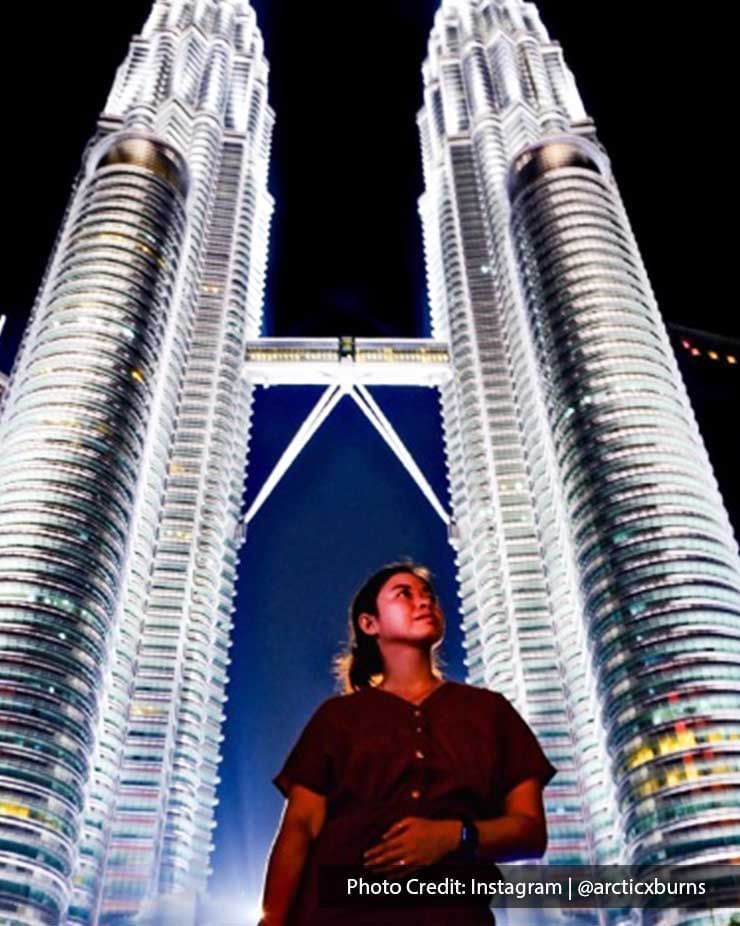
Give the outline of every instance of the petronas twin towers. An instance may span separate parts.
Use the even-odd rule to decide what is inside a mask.
[[[286,345],[260,338],[271,201],[266,181],[272,124],[262,39],[247,0],[157,0],[140,37],[134,38],[88,149],[2,404],[0,419],[0,906],[9,924],[129,923],[147,899],[205,891],[209,870],[252,396],[258,380],[244,357],[308,365],[348,359],[316,342]],[[740,567],[737,547],[609,165],[557,44],[550,40],[533,5],[515,0],[442,0],[424,68],[425,104],[419,116],[426,188],[421,200],[433,337],[423,349],[389,343],[355,354],[358,386],[342,382],[385,426],[366,389],[398,363],[407,379],[440,389],[451,498],[450,537],[456,552],[469,681],[503,691],[527,717],[559,772],[548,794],[551,863],[728,861],[740,855]],[[686,912],[646,922],[711,923],[715,914]],[[430,381],[430,355],[440,369]]]

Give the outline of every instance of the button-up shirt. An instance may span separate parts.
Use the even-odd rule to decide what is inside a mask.
[[[364,851],[377,844],[386,830],[404,817],[483,820],[501,816],[506,795],[525,779],[536,778],[546,785],[555,772],[529,727],[502,694],[449,681],[434,689],[421,704],[414,704],[380,688],[369,688],[325,701],[310,720],[274,783],[287,796],[295,783],[326,797],[327,811],[324,826],[312,846],[290,920],[292,926],[332,926],[340,924],[429,924],[449,923],[450,910],[435,909],[399,912],[396,920],[390,910],[367,913],[318,908],[318,870],[323,866],[362,865]],[[455,911],[456,924],[491,924],[493,920],[488,910]]]

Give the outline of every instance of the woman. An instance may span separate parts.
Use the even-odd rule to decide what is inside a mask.
[[[541,790],[555,772],[529,728],[501,694],[441,679],[434,656],[443,636],[444,622],[427,570],[412,563],[394,563],[378,571],[361,587],[350,607],[350,650],[338,663],[346,692],[323,703],[313,715],[274,783],[288,799],[268,864],[260,926],[291,926],[447,924],[452,912],[455,924],[493,924],[487,905],[455,911],[421,906],[394,912],[387,909],[366,912],[320,905],[319,872],[324,867],[356,864],[385,877],[397,877],[424,867],[427,879],[436,863],[461,862],[479,866],[490,876],[492,862],[542,856],[547,842]]]

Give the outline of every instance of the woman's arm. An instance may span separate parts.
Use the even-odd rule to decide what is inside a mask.
[[[506,795],[503,815],[495,819],[474,821],[479,833],[479,854],[493,861],[508,861],[542,856],[546,848],[547,836],[541,782],[534,777],[520,783]],[[398,822],[385,833],[380,843],[365,854],[365,864],[378,873],[397,871],[401,865],[406,871],[436,863],[459,848],[462,824],[460,820],[429,820],[418,818],[407,818]]]
[[[504,814],[500,817],[475,823],[480,836],[479,849],[481,856],[496,861],[509,861],[540,857],[544,854],[547,846],[547,833],[545,816],[542,798],[542,785],[538,779],[532,778],[520,783],[507,794],[504,803]]]
[[[299,884],[311,845],[323,827],[326,814],[326,798],[300,785],[292,785],[277,836],[273,845],[267,867],[263,900],[263,916],[259,926],[284,926]]]

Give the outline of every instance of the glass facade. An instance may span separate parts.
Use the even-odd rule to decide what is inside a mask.
[[[562,138],[531,147],[513,165],[510,188],[513,226],[534,342],[546,384],[548,412],[566,495],[614,773],[618,783],[622,827],[629,857],[635,864],[709,862],[736,857],[739,832],[732,816],[740,805],[740,792],[732,780],[740,771],[739,696],[737,659],[740,606],[737,547],[666,334],[606,165],[582,140]]]
[[[740,624],[740,562],[734,537],[606,157],[557,43],[551,41],[533,4],[510,0],[442,0],[424,68],[425,104],[419,116],[426,186],[421,202],[434,335],[448,341],[455,376],[442,395],[470,681],[498,688],[513,699],[535,730],[559,772],[547,792],[551,862],[621,861],[635,863],[727,861],[738,856],[740,686],[735,652]],[[669,919],[674,924],[715,923],[710,914],[684,912]]]
[[[4,712],[3,735],[3,830],[5,846],[32,860],[43,842],[42,864],[28,866],[29,884],[40,910],[54,917],[64,909],[64,881],[70,877],[95,734],[96,710],[114,630],[116,609],[152,400],[185,224],[181,174],[166,150],[147,140],[131,138],[117,147],[127,149],[113,162],[115,146],[98,161],[80,192],[15,370],[0,429],[5,448],[0,465],[0,616]],[[170,172],[141,169],[139,154]]]
[[[87,151],[50,264],[19,353],[0,419],[0,613],[3,737],[0,807],[0,903],[13,922],[129,923],[145,901],[166,894],[189,896],[204,890],[209,872],[235,578],[241,534],[238,527],[250,424],[251,388],[241,377],[244,343],[260,334],[271,199],[265,187],[273,116],[267,102],[267,68],[253,11],[245,0],[155,2],[141,35],[134,38]]]

